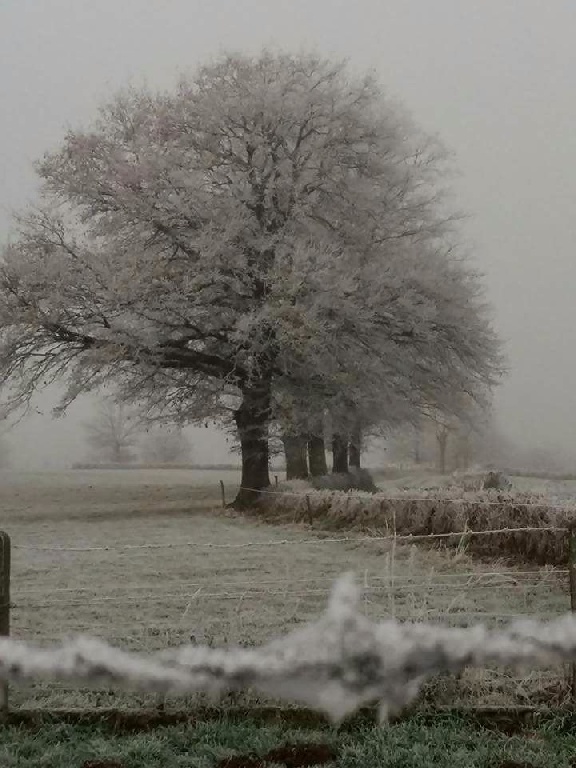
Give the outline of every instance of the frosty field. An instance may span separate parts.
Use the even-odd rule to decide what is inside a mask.
[[[220,508],[220,479],[225,483],[228,498],[232,498],[239,478],[235,472],[175,470],[103,470],[54,473],[3,473],[0,478],[0,527],[12,537],[12,636],[34,643],[49,644],[69,634],[92,634],[129,649],[149,651],[189,642],[220,644],[256,644],[316,615],[323,607],[332,581],[344,571],[354,570],[366,588],[365,609],[372,617],[395,616],[413,620],[495,623],[523,613],[547,618],[569,610],[565,575],[557,571],[473,560],[462,550],[450,552],[380,541],[333,541],[344,537],[301,526],[273,526],[227,513]],[[460,682],[445,680],[434,689],[437,703],[523,703],[537,695],[563,696],[562,669],[535,671],[521,679],[514,679],[504,670],[470,670]],[[11,691],[12,706],[63,708],[105,706],[124,707],[156,704],[155,698],[104,691],[98,692],[41,684]]]

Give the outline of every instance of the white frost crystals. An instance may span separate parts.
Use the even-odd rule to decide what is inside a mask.
[[[551,622],[517,622],[502,630],[491,630],[481,625],[468,628],[445,628],[433,625],[401,623],[394,620],[374,623],[358,611],[360,591],[351,575],[345,575],[336,583],[326,611],[317,621],[259,648],[226,650],[187,646],[150,655],[128,653],[111,647],[99,640],[82,637],[52,649],[38,649],[8,638],[0,639],[0,677],[15,682],[43,679],[89,682],[166,693],[205,692],[217,695],[226,690],[249,688],[284,699],[302,703],[325,713],[338,722],[365,704],[379,702],[382,720],[410,703],[418,693],[421,683],[434,674],[493,663],[509,666],[566,661],[576,659],[576,618],[567,616]]]

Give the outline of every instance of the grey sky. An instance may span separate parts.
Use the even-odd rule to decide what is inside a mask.
[[[9,210],[22,204],[35,191],[31,161],[58,142],[66,126],[85,124],[106,95],[130,81],[162,86],[171,84],[179,73],[225,49],[257,51],[264,45],[295,49],[312,47],[327,55],[348,56],[356,68],[374,68],[391,94],[400,97],[422,127],[439,135],[455,153],[461,177],[455,181],[460,206],[472,214],[465,231],[485,272],[497,327],[507,343],[511,374],[496,399],[506,430],[515,438],[558,447],[576,459],[576,305],[573,294],[576,283],[576,214],[576,130],[576,2],[570,0],[213,0],[0,0],[0,237],[8,231]]]

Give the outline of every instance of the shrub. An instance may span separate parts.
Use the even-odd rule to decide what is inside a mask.
[[[512,484],[508,478],[501,472],[497,471],[490,471],[486,476],[483,482],[483,490],[509,490],[512,488]]]
[[[356,468],[350,468],[349,473],[336,473],[318,477],[312,478],[312,484],[315,489],[320,490],[327,490],[344,491],[357,490],[372,493],[379,491],[371,475],[368,470]]]

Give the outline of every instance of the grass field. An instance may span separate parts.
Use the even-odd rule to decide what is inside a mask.
[[[310,729],[269,724],[265,726],[247,718],[242,720],[223,718],[217,721],[161,728],[148,733],[115,733],[104,727],[45,724],[32,730],[8,727],[0,730],[0,763],[3,768],[67,768],[196,768],[265,768],[312,765],[303,759],[308,757],[328,767],[349,768],[547,768],[572,768],[576,751],[576,735],[559,720],[511,733],[478,727],[465,720],[439,717],[432,721],[417,718],[388,728],[361,727],[342,731],[326,728]]]
[[[10,534],[13,544],[12,593],[12,636],[43,645],[63,636],[80,633],[96,635],[124,648],[149,651],[189,642],[218,644],[258,644],[318,614],[323,607],[332,581],[345,570],[354,570],[366,588],[364,610],[373,618],[395,615],[400,618],[469,623],[480,620],[495,623],[523,614],[551,617],[569,608],[565,576],[551,569],[515,568],[496,562],[477,562],[463,550],[449,552],[377,541],[332,542],[333,535],[296,526],[273,526],[228,514],[221,510],[219,481],[223,479],[230,499],[240,478],[235,473],[180,470],[102,470],[59,473],[3,473],[0,478],[0,527]],[[536,670],[520,679],[500,670],[469,670],[461,681],[445,679],[433,689],[438,703],[524,703],[563,697],[562,670]],[[125,707],[155,705],[151,697],[39,684],[11,691],[13,707]]]

